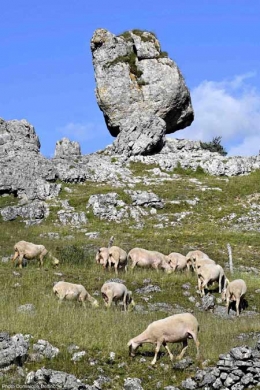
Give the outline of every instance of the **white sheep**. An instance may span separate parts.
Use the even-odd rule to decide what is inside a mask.
[[[135,266],[142,267],[149,267],[153,268],[157,270],[161,268],[168,272],[171,272],[172,270],[169,264],[170,259],[165,255],[159,252],[155,251],[151,251],[141,248],[134,248],[129,251],[128,256],[128,262],[131,262],[131,269],[133,270]]]
[[[104,269],[106,268],[108,264],[109,252],[109,248],[103,247],[99,248],[98,251],[97,250],[95,258],[96,262],[97,263],[102,265]]]
[[[100,306],[99,305],[96,299],[91,296],[87,291],[83,285],[71,283],[63,281],[58,281],[53,287],[53,291],[55,295],[59,298],[59,303],[60,303],[64,300],[77,300],[82,303],[83,306],[86,307],[85,302],[87,299],[91,304],[92,306],[96,307]]]
[[[40,266],[43,266],[43,260],[44,256],[46,256],[48,252],[45,247],[45,246],[41,245],[37,245],[29,242],[23,241],[18,241],[14,246],[14,250],[15,252],[11,262],[14,262],[18,257],[18,262],[19,268],[22,268],[22,264],[23,258],[30,260],[36,258],[38,258]]]
[[[186,256],[187,262],[195,271],[196,269],[196,264],[198,264],[198,262],[202,262],[205,260],[210,260],[210,262],[215,263],[215,261],[210,259],[208,255],[205,253],[199,250],[193,250],[195,251],[190,251]]]
[[[143,343],[151,343],[156,345],[155,350],[155,354],[151,364],[155,364],[157,360],[157,356],[159,352],[161,345],[165,346],[171,360],[172,361],[174,357],[166,343],[174,343],[183,342],[183,348],[181,352],[177,357],[178,360],[182,358],[188,346],[187,340],[193,338],[197,349],[197,358],[199,358],[199,344],[198,337],[199,325],[197,320],[191,313],[181,313],[159,320],[153,322],[147,327],[145,331],[128,342],[129,352],[130,356],[135,356],[135,353],[139,346],[142,346]]]
[[[223,283],[223,288],[225,288],[228,282],[229,282],[225,275],[223,268],[220,265],[216,264],[206,264],[204,265],[199,267],[197,271],[199,289],[201,293],[201,297],[205,295],[205,287],[206,287],[216,281],[218,282],[219,286],[219,293],[221,293],[222,289],[222,285]]]
[[[134,300],[133,300],[132,296],[132,292],[128,290],[126,286],[124,284],[116,282],[105,282],[101,288],[102,297],[104,301],[106,307],[110,307],[113,301],[117,305],[118,301],[123,301],[124,309],[126,311],[129,305],[134,306],[135,306]]]
[[[171,252],[167,257],[170,259],[169,264],[173,271],[181,271],[185,270],[189,271],[190,269],[190,265],[187,261],[186,257],[183,255],[179,253],[175,252]]]
[[[227,312],[229,315],[230,306],[231,302],[235,301],[236,303],[236,313],[238,317],[240,313],[240,304],[244,299],[245,293],[246,295],[247,287],[245,281],[241,279],[237,279],[232,281],[227,285],[227,287],[222,290],[222,300],[226,302]]]
[[[109,255],[108,260],[109,269],[111,269],[111,266],[114,265],[116,275],[117,273],[118,275],[118,268],[124,267],[125,271],[127,271],[127,254],[124,250],[117,246],[112,246],[107,250],[109,251]]]

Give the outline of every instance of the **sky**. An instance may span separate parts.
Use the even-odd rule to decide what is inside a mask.
[[[215,136],[221,136],[221,143],[230,155],[249,156],[259,154],[260,147],[260,0],[162,0],[158,1],[146,0],[132,0],[127,2],[120,0],[46,0],[42,1],[28,0],[0,0],[1,10],[0,46],[1,50],[0,65],[0,117],[6,120],[17,119],[25,119],[34,126],[41,143],[41,153],[47,157],[53,157],[56,142],[64,137],[80,142],[82,154],[88,154],[104,148],[114,141],[106,127],[103,115],[98,106],[95,96],[95,81],[90,48],[91,37],[97,28],[104,28],[117,35],[125,31],[137,28],[154,32],[160,42],[162,51],[167,51],[170,58],[174,60],[180,68],[190,92],[195,115],[192,125],[171,135],[172,137],[210,142]]]

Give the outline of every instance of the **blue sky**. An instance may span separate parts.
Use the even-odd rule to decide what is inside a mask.
[[[1,52],[0,71],[0,117],[6,120],[15,119],[27,119],[35,128],[41,142],[41,153],[48,157],[53,157],[56,141],[65,136],[80,142],[82,153],[87,154],[103,148],[114,141],[106,128],[102,113],[99,109],[94,95],[95,83],[90,48],[90,40],[96,28],[105,28],[117,35],[126,30],[137,28],[155,32],[160,42],[162,50],[167,51],[169,55],[179,66],[191,93],[195,116],[194,123],[189,127],[172,135],[176,138],[198,139],[209,142],[214,136],[222,136],[222,143],[231,155],[249,155],[258,154],[260,147],[260,44],[260,2],[256,0],[162,0],[155,2],[148,0],[132,0],[127,2],[116,0],[100,0],[96,2],[89,0],[47,0],[40,2],[33,0],[1,0],[1,18],[0,41]]]

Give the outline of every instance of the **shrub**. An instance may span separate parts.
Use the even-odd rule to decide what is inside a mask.
[[[222,156],[226,156],[227,154],[226,150],[224,148],[221,144],[221,136],[216,136],[218,137],[213,137],[212,141],[207,143],[208,142],[202,142],[200,143],[202,148],[208,150],[212,152],[216,152],[222,155]]]

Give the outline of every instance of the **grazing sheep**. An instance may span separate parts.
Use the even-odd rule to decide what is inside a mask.
[[[127,273],[127,254],[124,250],[117,246],[111,246],[109,249],[109,255],[108,260],[109,268],[110,270],[113,263],[115,269],[115,273],[118,274],[118,268],[124,267],[124,268]]]
[[[128,290],[126,286],[124,284],[116,282],[105,282],[101,288],[102,297],[107,308],[108,307],[109,308],[114,301],[117,306],[118,301],[123,301],[124,308],[125,312],[130,304],[131,305],[134,306],[135,304],[132,297],[132,292]]]
[[[101,264],[105,270],[108,264],[109,252],[109,248],[104,247],[100,247],[97,252],[95,257],[96,263]]]
[[[14,262],[18,257],[18,262],[19,268],[22,268],[22,264],[23,258],[30,260],[36,258],[38,258],[40,266],[43,266],[43,260],[44,256],[46,256],[48,252],[45,247],[45,246],[41,245],[37,245],[29,242],[23,241],[18,241],[14,246],[14,250],[15,252],[11,262]]]
[[[191,251],[186,255],[187,263],[195,270],[196,268],[196,264],[199,262],[197,261],[203,260],[201,261],[208,259],[210,260],[208,255],[203,252],[199,250],[193,250],[195,251]],[[211,262],[215,263],[212,259]]]
[[[174,343],[183,342],[183,348],[181,352],[177,357],[178,360],[182,358],[188,346],[187,340],[192,337],[197,347],[197,358],[199,358],[199,344],[198,337],[199,325],[197,320],[191,313],[181,313],[159,320],[153,322],[147,327],[145,331],[128,342],[129,352],[130,356],[134,357],[137,349],[144,343],[151,343],[156,345],[154,358],[151,363],[152,365],[156,363],[158,355],[161,345],[165,346],[171,360],[172,361],[174,357],[166,343]]]
[[[247,290],[247,287],[245,282],[241,279],[231,281],[224,290],[223,288],[222,295],[222,301],[226,301],[227,313],[229,314],[230,307],[230,303],[234,301],[236,302],[236,312],[238,317],[240,314],[240,305],[244,299],[245,294]]]
[[[131,264],[131,269],[133,270],[135,266],[144,267],[148,267],[155,268],[157,271],[160,267],[161,268],[168,272],[171,272],[172,270],[169,264],[168,265],[169,259],[169,258],[163,254],[159,252],[154,251],[150,251],[142,248],[134,248],[128,252],[128,263],[130,260]]]
[[[169,264],[173,271],[177,271],[190,270],[190,265],[187,261],[186,257],[181,254],[176,252],[171,252],[167,257],[170,259]]]
[[[53,286],[53,290],[54,294],[58,296],[59,300],[59,304],[60,303],[64,300],[77,300],[82,303],[83,306],[86,307],[85,302],[87,299],[91,304],[92,306],[97,307],[99,306],[97,300],[92,297],[87,291],[84,286],[79,284],[75,284],[63,281],[59,281]]]
[[[222,282],[223,280],[223,284],[224,288],[225,288],[228,282],[228,280],[225,275],[223,268],[219,265],[215,264],[206,264],[204,265],[199,267],[197,271],[199,289],[201,293],[201,296],[204,296],[205,294],[204,288],[216,281],[218,281],[219,287],[219,293],[221,293],[222,287]]]

